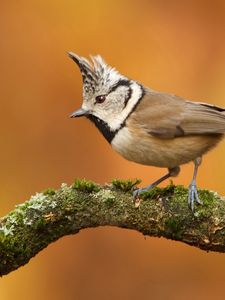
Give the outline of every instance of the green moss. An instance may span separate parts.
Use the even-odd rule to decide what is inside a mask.
[[[136,185],[140,184],[141,182],[141,180],[139,179],[130,179],[126,180],[118,179],[113,179],[112,182],[113,186],[116,188],[121,190],[125,192],[132,191]]]
[[[93,198],[100,199],[105,203],[107,207],[112,207],[114,204],[116,200],[116,198],[112,190],[107,189],[103,189],[101,190],[93,196],[95,197]]]
[[[215,194],[215,193],[207,190],[200,190],[199,192],[199,196],[202,200],[203,198],[204,204],[207,208],[208,207],[214,206],[215,203],[219,197],[218,196],[217,194],[217,198]]]
[[[195,209],[194,213],[195,217],[204,218],[209,218],[212,214],[212,210],[216,205],[217,200],[218,202],[219,196],[217,195],[213,192],[206,190],[199,190],[199,197],[202,202],[202,205],[195,205]]]
[[[131,192],[125,193],[123,192],[132,190],[140,181],[134,180],[118,180],[113,181],[113,187],[108,185],[101,187],[87,180],[76,180],[71,191],[71,187],[64,184],[56,193],[50,189],[32,196],[29,201],[17,206],[15,210],[0,220],[0,276],[28,262],[30,258],[53,241],[64,235],[77,232],[83,228],[109,224],[137,230],[147,235],[160,236],[180,240],[199,246],[204,237],[208,238],[209,234],[213,236],[223,239],[225,233],[219,229],[224,222],[224,201],[217,201],[220,197],[215,193],[207,191],[199,191],[199,195],[204,205],[195,205],[194,214],[187,204],[188,190],[182,186],[174,186],[172,182],[165,188],[156,188],[142,194],[147,199],[154,197],[154,201],[142,201],[138,209],[133,206]],[[217,243],[215,247],[210,245],[214,251],[217,247]],[[78,193],[75,190],[79,190],[85,193]],[[211,226],[215,223],[216,227]],[[87,194],[94,191],[95,193]]]
[[[186,196],[188,192],[188,189],[186,188],[182,185],[176,185],[178,186],[174,186],[174,194],[178,196],[184,196],[184,195]]]
[[[98,185],[91,181],[84,179],[76,179],[73,184],[72,187],[73,189],[78,190],[83,192],[87,192],[89,193],[93,192],[97,192],[101,189],[100,188]]]
[[[170,218],[165,221],[165,225],[167,228],[168,229],[173,232],[175,232],[179,231],[180,227],[180,222],[177,220],[173,218]]]
[[[174,238],[180,238],[182,234],[183,230],[183,221],[179,219],[174,217],[169,217],[165,222],[166,235],[170,236]]]
[[[141,192],[140,197],[141,199],[146,200],[155,199],[153,198],[159,197],[159,193],[161,192],[161,188],[157,187],[153,188],[147,191]]]
[[[180,210],[188,208],[188,189],[181,185],[174,187],[174,192],[170,200],[171,204],[171,208],[174,209],[176,208],[174,207],[180,208]]]
[[[47,223],[45,219],[41,217],[40,218],[36,220],[36,222],[32,225],[35,230],[39,230],[45,227],[46,223]]]
[[[51,196],[55,195],[56,191],[54,189],[50,188],[46,189],[42,192],[42,193],[47,196],[49,196],[47,195]]]
[[[108,208],[113,207],[114,203],[115,203],[114,199],[110,198],[109,198],[105,200],[105,203]]]
[[[169,185],[164,188],[155,187],[147,191],[141,193],[140,196],[141,198],[145,200],[149,199],[153,199],[166,196],[170,196],[174,194],[175,189],[175,185],[171,182]]]

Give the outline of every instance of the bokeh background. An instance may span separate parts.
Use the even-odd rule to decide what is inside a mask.
[[[116,177],[123,178],[137,177],[143,179],[143,186],[164,174],[165,170],[137,165],[126,161],[113,151],[91,123],[83,119],[69,119],[68,115],[81,104],[82,86],[79,70],[67,56],[66,51],[73,51],[81,55],[101,54],[109,64],[117,67],[120,72],[155,89],[174,93],[187,98],[225,106],[225,2],[221,0],[208,1],[118,0],[111,1],[43,0],[13,0],[0,2],[0,91],[1,95],[0,138],[0,214],[4,215],[31,195],[48,187],[58,188],[62,182],[72,183],[75,177],[86,177],[102,184]],[[225,265],[225,254],[207,253],[180,243],[163,239],[147,238],[136,232],[109,227],[81,231],[78,235],[62,238],[40,253],[25,266],[0,279],[0,300],[77,299],[224,299]],[[206,156],[199,171],[198,185],[225,194],[225,142]],[[191,164],[184,167],[174,183],[188,185],[194,168]]]

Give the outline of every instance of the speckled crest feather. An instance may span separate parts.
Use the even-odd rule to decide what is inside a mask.
[[[91,56],[92,62],[83,57],[77,55],[72,52],[69,52],[69,57],[73,59],[80,69],[82,75],[83,81],[83,93],[85,98],[88,99],[92,95],[101,91],[106,90],[116,84],[120,79],[126,79],[126,77],[122,76],[116,69],[106,64],[101,55]]]
[[[106,64],[102,57],[99,55],[95,55],[97,56],[91,56],[94,66],[94,71],[98,79],[98,84],[103,86],[104,85],[109,85],[111,86],[117,82],[121,79],[121,77],[125,78],[124,76],[120,75],[116,69]]]

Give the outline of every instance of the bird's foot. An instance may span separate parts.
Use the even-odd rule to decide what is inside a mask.
[[[196,202],[198,204],[202,204],[201,200],[199,198],[197,189],[196,184],[197,183],[193,182],[189,185],[189,192],[188,199],[188,203],[191,208],[192,212],[194,209],[194,203]]]
[[[144,188],[142,188],[136,189],[133,193],[133,198],[135,199],[133,199],[135,207],[139,207],[140,206],[141,198],[140,200],[140,195],[143,191],[144,192],[148,191],[154,187],[154,185],[152,184]]]
[[[140,189],[135,189],[137,190],[133,191],[133,196],[134,200],[139,198],[139,196],[142,191],[141,187]]]
[[[145,188],[141,188],[137,189],[133,192],[133,195],[134,199],[140,198],[139,197],[142,192],[150,191],[149,190],[154,187],[153,185],[149,185],[149,186]]]
[[[134,206],[135,208],[139,208],[140,204],[141,204],[141,200],[140,195],[145,189],[146,188],[138,188],[140,189],[136,189],[133,193],[133,200]]]

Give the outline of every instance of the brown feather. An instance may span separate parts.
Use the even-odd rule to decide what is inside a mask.
[[[218,108],[205,104],[186,101],[174,95],[159,93],[148,91],[134,111],[126,121],[126,126],[120,130],[113,140],[112,145],[114,149],[127,159],[141,164],[162,167],[172,168],[196,159],[217,145],[223,136],[225,129],[225,115],[222,108]]]
[[[216,134],[225,132],[225,114],[223,109],[202,103],[196,102],[186,101],[183,99],[174,95],[148,91],[131,117],[139,121],[137,122],[139,126],[145,129],[148,133],[161,138],[171,138],[189,135],[195,135]]]

